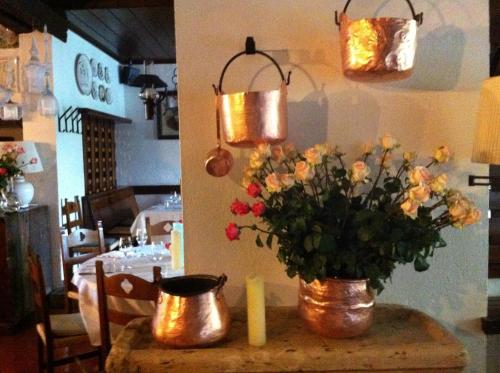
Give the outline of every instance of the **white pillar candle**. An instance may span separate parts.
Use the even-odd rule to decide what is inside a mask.
[[[251,274],[246,277],[247,305],[248,338],[248,343],[252,346],[257,346],[255,347],[263,346],[266,342],[266,331],[265,308],[264,280],[258,274]]]
[[[178,270],[182,268],[183,267],[181,251],[182,238],[181,237],[181,232],[174,229],[174,230],[171,231],[171,243],[170,250],[172,269],[174,270]]]

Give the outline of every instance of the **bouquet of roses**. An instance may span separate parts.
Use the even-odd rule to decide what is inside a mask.
[[[38,162],[38,158],[33,158],[27,163],[23,164],[19,164],[18,159],[19,155],[26,153],[23,147],[16,144],[7,143],[1,147],[0,162],[0,189],[4,189],[8,184],[8,180],[13,177],[22,174],[22,168],[30,164],[34,164]]]
[[[383,283],[391,276],[396,264],[413,263],[415,270],[424,271],[429,268],[428,258],[434,254],[435,249],[446,245],[440,234],[441,229],[449,226],[460,228],[478,222],[481,214],[474,204],[460,192],[447,186],[448,177],[445,173],[433,172],[433,168],[449,161],[450,152],[447,146],[440,146],[425,165],[416,165],[416,153],[404,152],[396,167],[393,159],[399,144],[391,135],[382,137],[380,147],[365,146],[359,159],[351,165],[346,165],[343,152],[326,144],[319,144],[300,153],[290,144],[272,147],[263,143],[250,155],[249,166],[245,168],[242,183],[253,203],[236,200],[231,204],[231,212],[236,215],[246,215],[251,212],[260,224],[242,225],[231,223],[226,227],[226,235],[231,240],[238,240],[243,228],[257,231],[256,244],[261,248],[266,244],[270,249],[275,239],[278,247],[277,258],[285,264],[288,277],[299,275],[307,282],[328,278],[355,279],[368,278],[371,286],[379,292],[383,290]]]

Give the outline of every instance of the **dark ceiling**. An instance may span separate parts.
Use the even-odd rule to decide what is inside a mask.
[[[42,29],[44,24],[48,25],[49,32],[62,40],[66,41],[66,30],[69,29],[80,35],[91,43],[122,63],[141,63],[145,60],[157,63],[175,63],[175,36],[173,0],[0,0],[0,22],[18,32],[29,32],[33,26],[38,29]]]

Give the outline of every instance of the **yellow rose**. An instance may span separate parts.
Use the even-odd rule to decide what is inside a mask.
[[[391,167],[392,165],[393,155],[390,153],[386,153],[385,156],[377,158],[377,164],[381,165],[383,168],[387,169]],[[383,163],[382,161],[383,158]]]
[[[381,143],[382,147],[386,150],[391,150],[399,146],[398,140],[390,135],[388,133],[381,138]]]
[[[442,194],[444,191],[446,187],[448,181],[448,177],[446,174],[442,174],[430,181],[429,185],[432,191],[437,194]]]
[[[439,163],[444,163],[448,162],[451,156],[451,153],[448,147],[449,146],[443,145],[436,149],[434,156],[434,159]]]
[[[313,165],[317,165],[321,163],[322,161],[322,156],[318,150],[314,148],[308,148],[304,153],[304,157],[306,158],[307,162]]]
[[[321,156],[330,155],[333,153],[333,149],[330,144],[325,143],[323,144],[318,144],[314,145],[314,148],[318,151]]]
[[[409,180],[412,185],[418,185],[423,182],[426,183],[430,182],[432,179],[432,175],[430,171],[425,167],[421,166],[416,166],[413,170],[409,171],[408,174]]]
[[[264,160],[265,160],[258,151],[253,151],[250,156],[250,160],[249,163],[250,167],[254,169],[258,169],[264,164]]]
[[[275,161],[277,162],[281,162],[286,158],[282,147],[281,145],[276,145],[278,146],[274,146],[271,150],[271,158]]]
[[[300,180],[305,181],[311,180],[314,177],[315,173],[314,169],[306,162],[304,161],[300,161],[296,163],[294,175],[295,175],[296,179]]]
[[[294,144],[290,143],[286,143],[282,148],[285,155],[287,157],[291,159],[295,157],[297,154],[297,152]]]
[[[367,143],[363,144],[362,149],[362,154],[365,155],[369,155],[373,153],[374,151],[375,146],[374,145],[372,142]]]
[[[414,152],[404,152],[403,155],[404,160],[406,160],[408,162],[413,162],[416,158],[416,153]]]
[[[430,197],[430,189],[428,185],[422,183],[420,185],[413,187],[409,190],[409,198],[413,201],[420,202],[418,203],[423,203],[428,201]]]
[[[469,199],[468,201],[465,197],[460,199],[459,199],[452,203],[448,206],[448,211],[453,220],[457,220],[459,221],[465,219],[469,213],[471,206]]]
[[[406,215],[414,219],[418,216],[418,213],[419,203],[414,201],[410,199],[406,199],[400,206],[404,213]]]
[[[269,144],[265,143],[262,143],[258,145],[256,150],[263,158],[267,158],[271,156],[271,149]]]
[[[270,193],[279,192],[280,192],[282,188],[279,176],[275,173],[273,173],[268,175],[265,179],[266,188]]]
[[[480,221],[482,215],[480,210],[474,207],[474,208],[471,209],[467,215],[462,221],[463,225],[471,225],[476,223]]]
[[[279,179],[283,188],[285,189],[289,189],[291,187],[295,184],[295,179],[293,174],[292,174],[286,173],[288,174],[281,174],[279,175]]]
[[[365,162],[361,161],[358,161],[353,163],[351,167],[351,179],[354,183],[363,182],[364,182],[367,177],[370,173],[370,169]]]

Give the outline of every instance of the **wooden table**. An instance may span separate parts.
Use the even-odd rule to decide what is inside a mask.
[[[356,338],[339,340],[324,338],[311,333],[306,329],[296,313],[296,308],[282,307],[271,307],[267,309],[268,344],[260,348],[252,347],[247,344],[246,317],[244,310],[234,311],[232,327],[227,340],[212,348],[198,349],[171,349],[154,341],[151,334],[151,319],[134,319],[121,333],[113,346],[106,363],[106,371],[111,372],[232,372],[285,372],[308,371],[313,372],[372,371],[400,372],[412,369],[419,372],[459,372],[467,363],[467,352],[461,343],[451,334],[434,320],[421,312],[395,305],[377,305],[374,324],[367,334]]]

